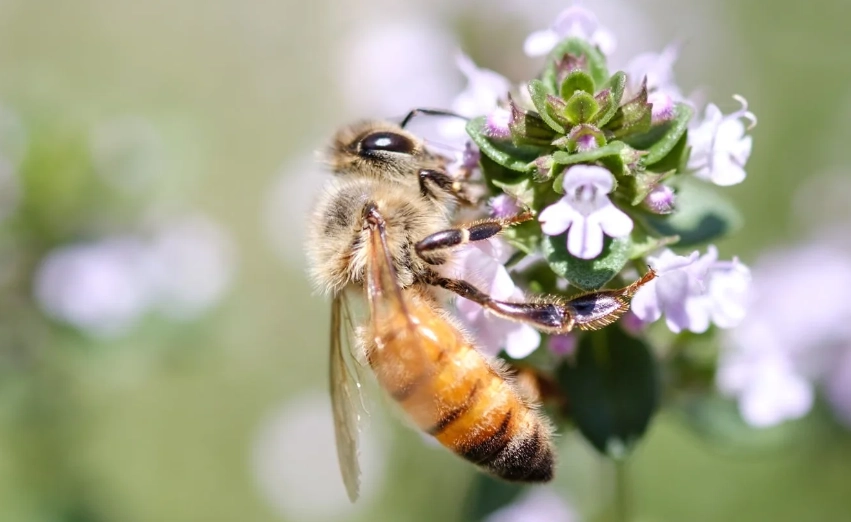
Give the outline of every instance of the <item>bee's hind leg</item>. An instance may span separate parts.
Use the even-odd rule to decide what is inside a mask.
[[[526,302],[508,302],[495,300],[471,284],[463,280],[444,277],[430,270],[426,273],[422,281],[427,284],[443,288],[478,304],[499,317],[531,325],[535,328],[549,334],[561,334],[569,332],[575,327],[585,330],[596,330],[614,322],[628,310],[631,298],[639,288],[655,277],[655,272],[651,270],[637,281],[621,289],[593,291],[566,300],[555,296],[538,296]]]

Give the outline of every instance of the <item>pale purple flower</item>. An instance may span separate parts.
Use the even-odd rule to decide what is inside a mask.
[[[633,224],[629,216],[613,205],[608,196],[613,188],[613,175],[603,167],[587,165],[575,165],[568,169],[563,180],[564,195],[559,201],[543,210],[539,216],[543,233],[553,236],[567,232],[567,249],[572,255],[582,259],[593,259],[602,253],[604,234],[615,238],[627,236],[632,230]]]
[[[648,263],[657,273],[657,278],[643,286],[636,294],[632,302],[632,310],[639,319],[646,322],[657,321],[664,313],[667,326],[675,333],[684,330],[700,333],[706,331],[712,322],[723,328],[733,327],[742,320],[747,302],[750,282],[750,271],[736,260],[725,262],[717,262],[717,249],[711,245],[702,258],[697,250],[688,256],[679,256],[666,249],[657,256],[648,256]]]
[[[35,276],[34,291],[36,300],[45,313],[54,319],[67,323],[96,337],[114,337],[124,333],[133,326],[147,310],[154,298],[150,279],[146,277],[146,246],[143,241],[131,236],[114,236],[99,241],[62,246],[49,253],[38,266]]]
[[[643,53],[636,56],[628,63],[625,69],[627,76],[627,83],[624,95],[625,101],[634,98],[639,92],[646,77],[646,85],[649,95],[648,101],[654,104],[654,110],[659,111],[671,101],[683,98],[674,80],[673,66],[677,58],[678,50],[677,45],[669,45],[660,53]],[[656,108],[657,103],[660,107]]]
[[[531,57],[546,55],[561,41],[571,37],[583,39],[596,46],[606,55],[613,53],[616,47],[616,39],[610,31],[600,25],[594,13],[577,4],[574,4],[561,12],[550,28],[531,33],[524,42],[524,52]]]
[[[511,119],[511,111],[504,108],[496,108],[487,115],[485,126],[485,132],[488,137],[500,140],[507,140],[511,138],[511,132],[509,124]]]
[[[159,223],[147,250],[148,264],[158,308],[172,319],[190,320],[196,318],[214,306],[223,298],[231,283],[235,270],[235,248],[229,236],[217,223],[203,215],[193,215]]]
[[[511,87],[511,82],[497,72],[477,67],[470,57],[458,51],[456,55],[456,66],[463,74],[467,81],[465,89],[454,97],[450,105],[451,111],[467,118],[473,118],[483,116],[489,116],[489,122],[507,133],[510,112],[505,109],[498,109],[499,102],[506,100]],[[440,121],[438,129],[442,144],[446,146],[459,148],[470,141],[464,128],[466,124],[462,119],[452,118],[447,118]]]
[[[572,506],[554,492],[546,488],[536,488],[531,490],[510,504],[489,515],[484,522],[577,522],[581,519]]]
[[[634,336],[641,334],[648,324],[643,321],[631,310],[628,310],[619,321],[620,326],[628,333]]]
[[[558,335],[553,335],[549,337],[548,347],[552,353],[558,357],[570,357],[574,355],[578,344],[576,335],[569,333],[568,334]]]
[[[498,218],[503,219],[519,215],[521,208],[516,199],[507,194],[501,194],[490,199],[487,205],[490,207],[492,216]]]
[[[292,398],[267,413],[256,429],[248,457],[251,473],[259,495],[284,520],[314,521],[323,520],[344,520],[361,510],[380,492],[387,472],[388,455],[383,444],[381,419],[374,411],[370,417],[370,428],[359,433],[359,460],[363,474],[359,501],[353,505],[349,500],[340,475],[335,446],[332,410],[328,394],[315,391]]]
[[[451,80],[454,74],[451,58],[457,43],[453,34],[432,18],[402,11],[385,12],[381,17],[360,17],[346,22],[350,30],[343,34],[339,50],[333,54],[339,59],[331,68],[346,106],[363,114],[403,114],[412,108],[425,106],[446,107],[452,98],[453,89]]]
[[[738,400],[740,411],[745,421],[754,426],[769,426],[802,417],[812,408],[817,384],[824,384],[827,398],[836,409],[838,418],[844,419],[851,397],[843,394],[851,385],[843,378],[851,372],[843,368],[851,353],[851,305],[847,298],[847,289],[851,287],[851,257],[839,250],[829,246],[813,243],[788,251],[772,254],[760,260],[754,268],[753,290],[746,319],[724,336],[715,383],[721,392]],[[813,272],[827,283],[814,287]]]
[[[849,339],[848,345],[844,347],[843,352],[837,362],[826,377],[825,390],[825,395],[833,410],[838,420],[851,430],[851,339]]]
[[[541,338],[540,333],[530,326],[493,316],[479,305],[464,298],[458,298],[456,307],[463,323],[471,333],[477,342],[477,347],[485,354],[495,356],[504,349],[509,356],[516,359],[524,358],[536,349],[540,344]],[[504,265],[510,255],[510,248],[502,241],[496,239],[470,244],[457,252],[454,276],[467,280],[497,300],[510,301],[519,301],[523,299],[523,293],[516,286]]]
[[[506,99],[511,87],[510,81],[498,73],[494,71],[477,67],[470,57],[462,53],[458,53],[456,57],[457,66],[466,77],[467,83],[466,89],[457,95],[451,104],[452,111],[467,117],[476,117],[488,114],[497,107],[498,102]]]
[[[747,101],[742,97],[737,95],[733,97],[741,104],[740,110],[724,116],[716,105],[708,104],[703,121],[689,131],[689,144],[692,150],[688,163],[688,168],[694,171],[695,176],[721,186],[735,185],[743,181],[746,176],[744,168],[752,150],[752,138],[745,133],[756,125],[756,117],[748,109]],[[750,123],[747,128],[741,120],[746,120]]]
[[[676,105],[673,98],[670,94],[663,92],[653,92],[648,95],[648,103],[652,104],[651,111],[651,125],[657,125],[672,120],[676,114]]]
[[[666,214],[670,213],[674,210],[675,194],[673,190],[668,185],[659,184],[651,190],[642,203],[644,208],[656,214]]]
[[[755,427],[769,427],[784,421],[803,417],[811,408],[814,401],[814,391],[812,385],[796,371],[792,361],[781,352],[774,354],[767,353],[757,358],[736,360],[727,358],[717,377],[722,390],[728,393],[733,393],[738,397],[740,413],[748,424]]]

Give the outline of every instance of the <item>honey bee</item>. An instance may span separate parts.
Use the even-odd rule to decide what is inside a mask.
[[[545,333],[560,334],[576,328],[593,329],[612,323],[626,311],[634,291],[655,276],[652,271],[626,288],[593,292],[567,300],[553,296],[539,296],[527,302],[506,302],[493,299],[468,282],[442,275],[440,268],[450,261],[454,247],[493,237],[506,228],[533,218],[529,211],[507,219],[486,219],[463,225],[452,224],[458,204],[468,202],[467,182],[450,177],[446,172],[447,159],[429,151],[421,140],[400,125],[383,121],[365,121],[340,129],[334,137],[327,160],[334,175],[316,205],[309,228],[307,248],[312,275],[318,287],[332,298],[330,354],[330,386],[339,464],[350,500],[358,497],[360,471],[357,456],[358,419],[360,386],[353,371],[358,359],[366,361],[383,389],[396,401],[418,427],[458,455],[503,480],[543,483],[552,479],[555,460],[551,425],[538,411],[538,403],[522,394],[499,363],[479,353],[472,339],[443,307],[438,288],[474,301],[496,316],[532,325]],[[353,325],[346,299],[352,290],[366,294],[368,318],[360,325]],[[361,355],[353,358],[352,345]]]

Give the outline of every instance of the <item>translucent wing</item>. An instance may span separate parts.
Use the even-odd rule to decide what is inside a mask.
[[[349,499],[353,502],[358,498],[361,472],[358,460],[358,433],[361,410],[360,387],[346,360],[351,356],[351,344],[352,326],[348,308],[344,294],[340,293],[332,301],[329,374],[331,399],[335,431],[336,444],[339,466]]]

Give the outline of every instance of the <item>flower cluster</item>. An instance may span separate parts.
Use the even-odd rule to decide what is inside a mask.
[[[751,272],[739,259],[721,260],[712,242],[737,227],[737,213],[717,188],[742,183],[753,143],[749,132],[757,122],[743,97],[733,96],[740,107],[727,115],[714,103],[700,109],[675,85],[673,68],[680,49],[672,45],[658,53],[640,54],[618,71],[610,71],[607,58],[616,48],[616,40],[587,9],[574,5],[563,12],[549,28],[530,34],[523,47],[528,56],[548,56],[539,77],[515,86],[494,71],[480,69],[465,55],[457,63],[469,82],[451,108],[469,119],[463,139],[458,140],[456,123],[447,123],[443,141],[457,144],[459,152],[449,169],[469,179],[471,170],[479,170],[492,191],[488,206],[491,216],[502,218],[530,210],[536,220],[510,229],[500,239],[464,247],[458,256],[458,273],[501,301],[521,300],[526,291],[571,297],[571,286],[587,292],[607,286],[625,286],[650,267],[657,276],[634,294],[628,323],[596,332],[543,337],[529,326],[494,317],[474,303],[459,298],[457,308],[460,317],[484,351],[494,355],[503,351],[510,359],[524,359],[544,344],[549,350],[534,360],[553,374],[577,412],[572,420],[601,451],[624,447],[641,435],[658,404],[658,357],[647,333],[649,325],[663,318],[670,337],[701,334],[708,336],[741,323],[751,297]],[[587,353],[608,345],[609,357],[635,358],[629,370],[647,381],[645,421],[603,433],[593,433],[594,426],[585,426],[579,412],[584,401],[599,401],[599,393],[614,397],[635,391],[575,390],[577,373],[613,372]],[[620,345],[636,344],[624,352]]]

